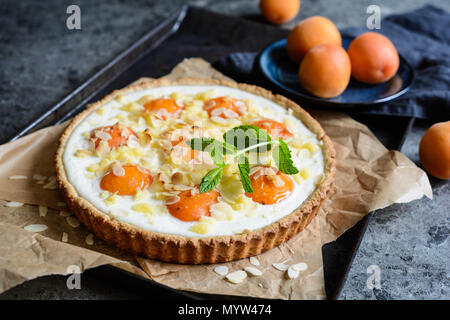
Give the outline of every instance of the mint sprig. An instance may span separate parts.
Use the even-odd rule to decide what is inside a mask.
[[[204,193],[213,189],[219,184],[223,174],[223,168],[237,157],[240,179],[245,192],[252,193],[253,191],[250,178],[250,164],[246,153],[251,152],[266,152],[272,150],[272,156],[279,170],[283,173],[290,175],[298,173],[298,169],[294,166],[289,148],[285,142],[281,139],[273,140],[266,131],[258,127],[251,125],[242,125],[229,130],[223,135],[224,143],[212,138],[194,138],[187,141],[187,143],[192,149],[209,153],[213,161],[218,166],[210,171],[202,178],[200,186],[200,192]],[[232,155],[225,161],[225,154]]]

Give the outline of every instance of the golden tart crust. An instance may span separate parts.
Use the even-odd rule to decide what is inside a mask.
[[[298,105],[292,101],[282,96],[273,94],[269,91],[257,86],[221,80],[186,78],[175,80],[160,79],[156,80],[144,78],[123,89],[114,91],[99,101],[90,105],[87,109],[75,117],[60,137],[55,159],[56,171],[59,186],[65,198],[69,208],[80,221],[99,238],[111,245],[138,255],[163,261],[187,264],[218,263],[236,260],[260,254],[285,242],[304,229],[317,214],[333,184],[335,172],[335,151],[331,141],[317,121]],[[99,210],[78,194],[76,190],[68,180],[63,162],[63,155],[66,144],[74,128],[96,108],[112,100],[118,96],[148,88],[178,85],[210,85],[225,86],[245,91],[268,99],[285,108],[293,109],[293,115],[302,121],[308,129],[314,133],[323,144],[322,148],[324,156],[324,174],[321,182],[308,198],[292,213],[273,223],[260,229],[248,231],[238,235],[203,237],[190,237],[167,234],[145,230],[133,225],[119,221]]]

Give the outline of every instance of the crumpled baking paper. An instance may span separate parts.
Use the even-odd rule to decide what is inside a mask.
[[[99,239],[95,239],[93,244],[86,240],[90,233],[83,225],[77,226],[63,205],[61,196],[48,179],[40,183],[31,177],[36,174],[48,177],[54,176],[53,158],[58,138],[68,123],[43,129],[15,141],[0,146],[0,221],[0,292],[36,277],[53,274],[67,274],[71,272],[70,266],[77,266],[81,271],[105,264],[110,264],[177,289],[203,293],[279,299],[326,299],[321,248],[323,244],[334,240],[355,224],[369,212],[395,203],[412,201],[425,195],[432,198],[432,191],[426,174],[400,152],[387,150],[366,126],[341,113],[315,111],[311,114],[319,121],[334,143],[337,154],[337,169],[334,187],[318,215],[305,230],[286,243],[256,257],[263,275],[256,277],[249,277],[239,284],[230,284],[212,270],[218,265],[179,265],[136,257],[109,246]],[[166,78],[172,79],[185,77],[229,79],[211,67],[206,61],[196,58],[183,60]],[[271,263],[282,263],[290,265],[304,261],[309,267],[295,279],[288,279],[285,272],[275,269]],[[248,258],[223,264],[232,272],[251,265]],[[32,224],[45,224],[49,229],[38,233],[26,231],[24,227]],[[10,207],[9,201],[26,203],[20,207]],[[36,204],[50,208],[46,214],[40,212]],[[11,180],[10,176],[27,175],[27,179]],[[67,236],[67,243],[61,240]]]

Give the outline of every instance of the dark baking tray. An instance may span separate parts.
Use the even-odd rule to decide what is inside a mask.
[[[243,18],[226,16],[198,8],[185,6],[149,32],[93,75],[78,88],[69,94],[10,140],[14,140],[41,128],[60,123],[76,115],[88,104],[101,98],[113,90],[121,88],[141,77],[159,77],[165,75],[177,64],[187,57],[200,57],[212,63],[223,56],[233,52],[248,51],[258,52],[270,43],[286,36],[287,31],[254,21],[251,17]],[[337,299],[341,291],[350,268],[373,211],[335,241],[324,245],[322,249],[324,264],[325,288],[328,299]],[[86,271],[86,275],[104,279],[107,286],[115,286],[123,290],[128,290],[144,298],[175,299],[186,298],[199,299],[218,298],[225,299],[231,296],[196,294],[175,290],[110,266],[104,266]],[[387,148],[399,150],[413,123],[413,118],[356,115],[354,118],[368,126]],[[267,84],[267,88],[277,93],[276,88],[272,88]],[[304,106],[303,102],[297,101]]]

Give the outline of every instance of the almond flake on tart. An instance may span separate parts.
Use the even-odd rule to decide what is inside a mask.
[[[317,214],[333,183],[335,170],[335,153],[331,142],[317,121],[294,102],[259,87],[218,80],[194,79],[185,78],[174,81],[164,80],[143,80],[112,93],[89,107],[73,119],[60,138],[56,158],[57,179],[71,213],[97,237],[116,247],[153,259],[172,262],[191,264],[227,262],[257,255],[283,243],[305,228]],[[208,152],[193,150],[186,143],[190,138],[208,137],[222,141],[222,136],[228,129],[247,124],[266,130],[273,139],[283,138],[289,147],[294,165],[299,169],[299,173],[289,176],[279,171],[270,155],[261,153],[251,157],[250,179],[254,193],[245,192],[241,183],[237,164],[231,161],[224,167],[222,181],[213,189],[202,194],[199,187],[205,174],[216,167]]]

